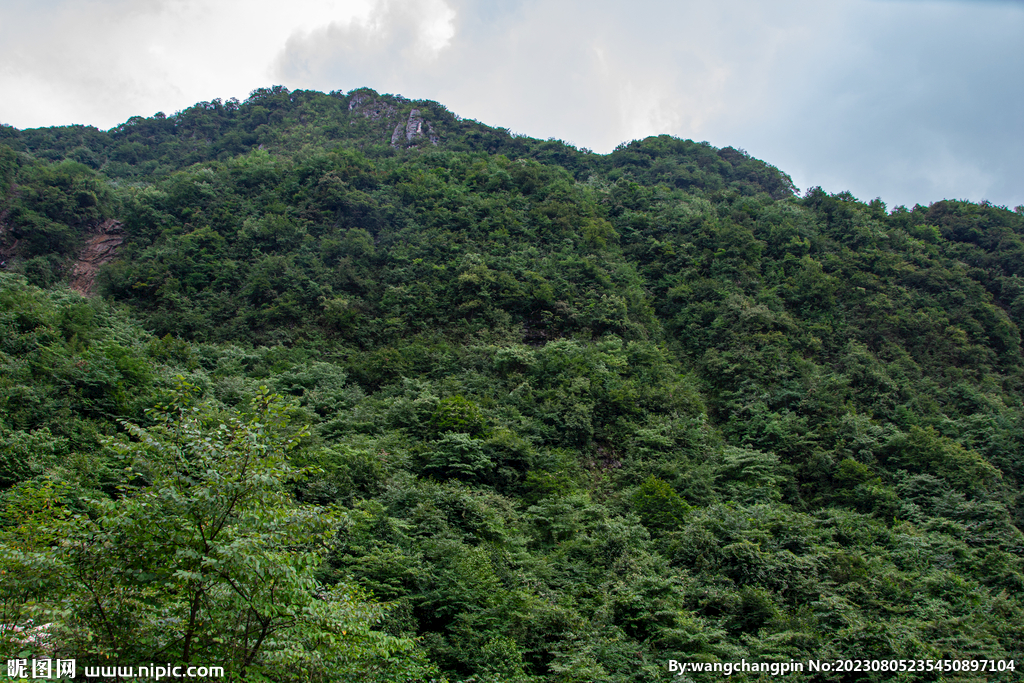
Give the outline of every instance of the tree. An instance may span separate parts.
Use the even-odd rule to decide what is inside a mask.
[[[644,481],[633,495],[632,502],[644,525],[649,528],[670,531],[682,525],[686,512],[691,508],[668,483],[651,475]]]
[[[475,437],[485,436],[487,432],[486,421],[477,405],[460,395],[457,395],[440,400],[430,420],[430,427],[435,434],[442,435],[447,432],[463,433]]]
[[[59,552],[67,588],[64,602],[53,610],[58,649],[83,661],[159,662],[225,666],[229,680],[317,680],[339,676],[348,680],[401,679],[416,674],[411,642],[373,629],[388,610],[363,592],[345,585],[324,586],[315,579],[324,539],[331,537],[336,518],[326,509],[295,504],[284,485],[302,474],[288,463],[287,455],[306,431],[289,431],[287,408],[263,387],[245,416],[236,413],[222,423],[211,409],[195,404],[195,389],[182,381],[175,399],[151,412],[157,424],[147,429],[124,421],[127,436],[108,442],[125,466],[126,480],[117,497],[87,501],[88,513],[68,520]]]

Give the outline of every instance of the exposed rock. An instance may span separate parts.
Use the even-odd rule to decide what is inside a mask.
[[[415,138],[427,135],[431,143],[436,146],[439,142],[439,138],[434,132],[430,123],[421,117],[418,109],[412,109],[409,116],[408,121],[404,124],[399,124],[394,130],[391,141],[391,146],[397,146],[401,140],[403,133],[407,143],[411,143]]]
[[[117,247],[121,245],[124,239],[122,222],[112,219],[107,219],[89,231],[87,235],[85,245],[81,251],[72,271],[70,287],[84,295],[89,295],[93,288],[97,271],[100,267],[113,260]]]
[[[368,101],[372,101],[372,99],[369,95],[362,93],[356,93],[351,96],[349,103],[349,111],[353,111],[359,108],[363,104]]]
[[[397,114],[397,108],[389,103],[376,100],[367,93],[354,93],[349,102],[349,111],[357,112],[372,120],[377,120],[381,118],[388,118]]]
[[[391,140],[391,145],[396,146],[401,139],[404,126],[400,122],[395,128]]]

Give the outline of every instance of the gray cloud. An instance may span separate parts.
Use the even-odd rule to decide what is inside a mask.
[[[889,204],[926,202],[946,197],[983,198],[1011,206],[1024,202],[1024,89],[1020,88],[1024,72],[1024,3],[1019,0],[788,0],[771,4],[753,0],[613,2],[609,0],[292,0],[287,6],[272,0],[8,0],[0,17],[0,120],[23,127],[78,122],[110,127],[133,115],[180,109],[202,99],[239,96],[272,83],[326,90],[362,87],[440,101],[461,115],[542,138],[556,137],[603,152],[628,139],[663,133],[741,147],[791,173],[800,187],[819,184],[831,191],[850,190],[863,199],[881,195]]]
[[[831,191],[849,190],[866,199],[879,195],[891,203],[928,202],[946,197],[987,198],[998,203],[1021,203],[1024,175],[1017,162],[1023,150],[1020,36],[1024,25],[1020,3],[842,0],[832,3],[794,1],[769,4],[751,1],[647,3],[510,2],[499,5],[449,0],[455,33],[445,47],[427,55],[414,52],[425,17],[418,4],[394,1],[380,4],[373,24],[336,25],[292,37],[276,61],[276,74],[286,82],[327,89],[369,85],[379,90],[436,99],[461,114],[539,137],[559,137],[603,152],[630,138],[663,132],[742,147],[793,174],[799,185],[821,184]]]
[[[994,3],[933,3],[924,11],[922,2],[875,4],[875,11],[853,15],[834,37],[836,49],[803,66],[799,79],[779,95],[783,106],[765,122],[763,151],[806,183],[849,189],[865,199],[878,195],[897,203],[925,203],[943,198],[985,198],[1012,206],[1024,202],[1024,174],[1018,161],[1024,149],[1024,94],[1018,86],[1024,73],[1024,53],[1017,46],[1024,31],[1024,12]]]
[[[279,78],[316,87],[351,87],[367,85],[383,90],[439,99],[462,113],[535,135],[561,135],[599,149],[610,149],[626,136],[646,134],[664,126],[701,133],[712,118],[727,114],[730,86],[745,71],[772,76],[762,63],[762,49],[770,51],[793,30],[785,25],[786,19],[815,5],[810,2],[789,3],[788,9],[767,11],[755,3],[719,3],[648,4],[636,6],[624,17],[620,3],[526,2],[503,5],[497,18],[474,2],[449,2],[456,32],[448,46],[420,59],[410,58],[408,46],[417,42],[415,35],[423,16],[417,3],[384,2],[372,23],[337,25],[293,37],[277,61]]]
[[[408,0],[384,0],[366,19],[335,23],[309,32],[296,34],[288,40],[284,50],[277,60],[277,71],[289,79],[310,80],[334,77],[338,64],[344,64],[347,72],[367,74],[380,81],[393,81],[410,72],[419,72],[445,49],[453,31],[454,11],[442,0],[424,1]]]

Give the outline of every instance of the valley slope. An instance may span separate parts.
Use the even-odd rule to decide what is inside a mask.
[[[1024,615],[1024,359],[1024,210],[947,199],[908,209],[811,188],[800,196],[785,173],[738,150],[664,136],[631,141],[606,156],[460,119],[440,105],[360,90],[327,94],[274,87],[240,101],[202,103],[172,116],[136,117],[109,132],[83,126],[0,132],[0,534],[5,546],[0,624],[54,623],[55,639],[83,661],[203,661],[279,680],[345,680],[664,681],[668,659],[697,662],[881,659],[1020,660]],[[1013,670],[981,674],[801,674],[795,681],[1020,680]],[[182,534],[162,538],[146,527],[147,515]],[[226,536],[208,539],[208,519],[221,519]],[[250,473],[232,484],[217,472]]]

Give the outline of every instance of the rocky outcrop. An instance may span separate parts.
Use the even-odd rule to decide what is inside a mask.
[[[124,234],[121,222],[113,219],[107,219],[89,231],[86,236],[84,245],[73,267],[70,284],[71,288],[84,295],[89,295],[94,287],[96,274],[100,267],[111,261],[115,256],[116,250],[122,243],[124,239]]]
[[[366,117],[372,120],[378,120],[382,118],[389,118],[397,114],[397,108],[392,104],[375,99],[369,93],[359,92],[352,95],[349,104],[349,111],[361,114]]]
[[[393,133],[391,141],[391,146],[396,146],[400,144],[404,135],[406,144],[413,142],[415,138],[426,135],[431,143],[436,146],[439,142],[439,138],[434,132],[432,127],[429,122],[422,118],[418,109],[412,109],[406,124],[398,124]]]
[[[353,114],[359,114],[373,121],[395,119],[401,116],[399,108],[411,101],[397,96],[379,97],[375,91],[365,89],[353,93],[349,96],[348,109]],[[431,124],[421,114],[420,109],[411,109],[407,120],[396,124],[390,140],[393,147],[406,146],[412,144],[420,138],[426,137],[433,145],[438,145],[440,141]],[[353,125],[356,121],[350,120]]]

